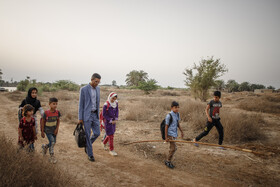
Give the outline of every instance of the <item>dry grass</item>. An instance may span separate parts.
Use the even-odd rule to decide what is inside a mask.
[[[203,129],[205,124],[206,118],[204,111],[206,106],[206,105],[200,102],[191,100],[186,100],[182,102],[181,101],[180,106],[181,106],[180,111],[181,120],[188,123],[187,124],[188,128],[189,128],[195,131]]]
[[[265,135],[262,131],[260,127],[265,123],[260,115],[246,114],[242,113],[238,111],[233,111],[226,108],[221,108],[221,122],[224,128],[224,141],[228,143],[240,143],[249,142],[257,140],[261,140],[265,139]],[[190,100],[186,102],[186,104],[181,107],[180,112],[182,120],[187,122],[188,130],[192,130],[198,133],[197,135],[202,132],[206,124],[207,120],[205,113],[205,109],[206,105],[200,102]],[[214,127],[209,134],[207,138],[205,137],[206,140],[213,141],[218,139],[218,135],[217,131]]]
[[[263,140],[265,137],[260,128],[265,122],[262,119],[260,115],[244,114],[238,111],[233,111],[226,108],[221,108],[221,122],[224,127],[224,138],[225,142],[230,143],[240,143],[249,142],[257,140]],[[149,97],[139,97],[132,100],[126,101],[122,104],[125,105],[125,111],[123,119],[126,120],[137,121],[156,122],[160,123],[164,118],[166,114],[170,111],[170,105],[173,100],[169,98],[161,99]],[[204,127],[205,127],[207,118],[206,119],[205,111],[206,103],[201,102],[188,99],[181,99],[176,101],[178,101],[180,105],[180,114],[183,125],[183,130],[186,131],[189,136],[196,136],[203,131]],[[213,142],[217,141],[218,137],[218,133],[214,127],[207,137],[204,138],[203,141],[209,141]]]
[[[221,121],[224,127],[224,139],[226,142],[235,143],[242,143],[249,142],[257,140],[264,140],[266,137],[262,130],[261,131],[261,126],[265,123],[261,115],[251,114],[247,114],[235,112],[229,109],[225,109],[222,114],[221,117]]]
[[[0,149],[5,151],[1,151],[0,158],[0,176],[1,186],[12,186],[10,187],[19,186],[38,186],[42,187],[46,186],[77,186],[77,184],[71,176],[59,170],[56,166],[49,163],[47,158],[46,160],[41,156],[34,153],[28,153],[23,150],[18,152],[17,148],[13,144],[11,141],[6,140],[2,133],[1,135],[0,140]]]
[[[202,132],[207,120],[204,110],[205,110],[206,104],[199,101],[196,101],[184,96],[187,92],[186,91],[170,90],[159,90],[148,96],[144,95],[140,90],[127,90],[112,88],[101,88],[101,108],[107,98],[108,94],[113,91],[119,94],[118,101],[119,99],[120,119],[123,120],[136,121],[153,122],[159,124],[170,110],[171,102],[175,100],[179,102],[181,119],[184,124],[183,127],[184,131],[187,131],[189,136],[196,136],[197,134]],[[224,136],[225,142],[232,143],[241,143],[264,139],[265,137],[260,128],[261,125],[265,124],[260,115],[245,114],[237,110],[235,111],[225,108],[221,108],[221,122],[224,127]],[[238,102],[240,107],[244,109],[265,112],[280,112],[280,94],[266,95],[260,95],[244,93],[240,93],[238,94],[224,94],[225,98],[224,99],[234,100],[234,103]],[[45,105],[44,109],[48,109],[48,98],[53,96],[59,98],[59,103],[58,108],[62,115],[62,120],[72,124],[76,124],[78,117],[78,106],[79,92],[59,91],[57,92],[49,93],[45,93],[39,98]],[[207,137],[205,137],[203,141],[217,141],[218,135],[214,127]],[[23,95],[21,92],[15,92],[7,96],[11,99],[21,100]]]
[[[125,120],[140,121],[140,120],[145,121],[154,122],[162,120],[165,116],[166,115],[166,111],[170,110],[170,106],[172,101],[174,100],[170,99],[162,99],[146,97],[143,97],[139,99],[137,98],[136,100],[135,98],[125,102],[125,106],[126,112],[125,110],[124,118]]]
[[[238,107],[244,110],[251,111],[253,111],[265,113],[279,114],[280,112],[280,95],[278,94],[276,95],[263,95],[249,99],[244,100],[238,104]]]
[[[9,92],[4,94],[10,99],[10,100],[15,101],[21,102],[26,97],[27,93],[18,91],[13,91],[15,92]],[[19,104],[20,106],[20,103]]]

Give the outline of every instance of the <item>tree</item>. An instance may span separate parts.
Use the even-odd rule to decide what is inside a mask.
[[[216,90],[220,90],[220,91],[224,89],[225,88],[225,84],[224,80],[216,80],[215,83],[215,88]]]
[[[26,91],[27,88],[30,83],[28,79],[24,79],[26,80],[21,80],[17,86],[17,90],[20,91]]]
[[[260,84],[251,84],[250,88],[252,92],[253,91],[256,89],[265,89],[265,86]]]
[[[155,79],[151,79],[149,80],[140,82],[138,88],[142,90],[147,94],[150,94],[150,92],[158,89],[157,81]]]
[[[226,86],[226,87],[228,90],[228,92],[238,92],[239,85],[236,81],[231,79],[232,80],[228,80]]]
[[[184,72],[183,73],[186,77],[185,84],[186,82],[186,86],[189,86],[194,96],[200,98],[203,102],[204,100],[205,102],[208,97],[208,90],[212,87],[216,85],[215,81],[220,77],[226,72],[228,71],[225,65],[220,63],[220,59],[218,59],[214,60],[213,57],[211,57],[207,59],[202,59],[199,64],[200,65],[193,64],[195,65],[191,68],[186,68]],[[196,71],[196,74],[194,74],[194,71]]]
[[[112,86],[117,86],[117,83],[114,79],[112,82]]]
[[[134,70],[132,71],[125,76],[127,77],[125,81],[126,81],[127,86],[134,86],[138,87],[140,82],[146,82],[144,81],[148,80],[148,74],[142,70],[138,71]]]
[[[249,82],[243,82],[239,85],[238,90],[241,91],[251,91],[251,86]]]
[[[274,87],[270,85],[270,86],[267,87],[267,89],[270,89],[275,90],[275,87]]]
[[[2,86],[4,82],[2,79],[2,74],[3,76],[2,69],[0,69],[0,86]]]
[[[2,70],[1,68],[0,71],[0,80],[2,80],[2,74],[3,76]]]

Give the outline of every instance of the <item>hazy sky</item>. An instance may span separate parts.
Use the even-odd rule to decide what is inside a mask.
[[[46,0],[0,0],[0,68],[4,74],[2,79],[9,80],[21,80],[28,76],[39,81],[48,82],[59,80],[70,80],[80,84],[89,82],[91,74],[98,71],[102,77],[102,84],[111,84],[112,80],[116,80],[118,85],[125,84],[126,74],[133,70],[143,70],[148,73],[149,77],[157,80],[159,85],[165,86],[184,87],[184,81],[185,77],[182,73],[186,67],[190,67],[202,59],[211,56],[220,58],[230,71],[221,78],[225,80],[234,79],[240,83],[244,81],[274,86],[280,89],[280,1],[276,0],[167,0]]]

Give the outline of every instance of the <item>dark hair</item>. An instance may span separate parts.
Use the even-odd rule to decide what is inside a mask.
[[[28,104],[26,104],[23,108],[23,116],[26,116],[28,111],[34,111],[34,107],[32,105]]]
[[[171,107],[178,106],[179,106],[179,103],[175,101],[174,100],[171,104]]]
[[[215,91],[214,94],[214,96],[219,96],[217,97],[221,98],[221,92],[219,91]]]
[[[101,79],[101,77],[98,73],[94,73],[91,77],[92,80],[96,78],[99,79]]]
[[[58,102],[58,99],[54,97],[53,97],[49,99],[49,103],[56,102]]]

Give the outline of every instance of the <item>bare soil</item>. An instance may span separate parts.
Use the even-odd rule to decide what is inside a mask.
[[[124,106],[120,110],[120,120],[117,126],[117,131],[115,135],[115,149],[118,154],[118,157],[113,157],[101,147],[101,137],[92,145],[96,162],[89,162],[83,149],[77,147],[73,134],[76,124],[70,120],[62,118],[55,148],[55,153],[58,161],[56,165],[57,167],[73,176],[83,186],[278,186],[280,182],[280,127],[279,123],[280,117],[276,114],[262,114],[266,120],[270,122],[268,126],[262,127],[268,137],[264,142],[250,142],[240,145],[232,145],[270,154],[261,156],[229,149],[221,150],[216,147],[202,146],[196,147],[191,144],[187,144],[177,143],[178,149],[175,155],[174,162],[176,168],[172,170],[168,168],[163,164],[169,149],[169,145],[165,143],[146,143],[127,145],[123,143],[141,140],[152,140],[160,138],[159,126],[160,122],[138,121],[134,121],[122,120],[122,114],[129,109]],[[0,101],[1,105],[0,110],[1,117],[0,126],[0,133],[4,133],[6,137],[13,140],[16,146],[18,136],[17,131],[18,126],[17,115],[18,106],[21,100],[25,97],[25,93],[12,94],[8,93],[0,93]],[[58,109],[65,107],[74,108],[77,110],[77,101],[78,93],[70,93],[69,99],[60,100]],[[35,144],[36,152],[40,153],[41,144],[47,143],[47,139],[43,139],[39,136]],[[196,133],[190,132],[186,124],[182,124],[187,140],[193,138]],[[46,94],[38,97],[41,101],[44,109],[48,109]],[[126,99],[134,96],[128,94],[122,97]],[[228,106],[234,106],[229,101]],[[47,158],[42,156],[42,160]]]

